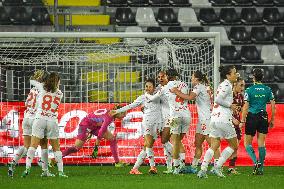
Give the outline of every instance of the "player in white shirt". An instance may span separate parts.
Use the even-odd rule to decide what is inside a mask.
[[[237,136],[232,121],[232,113],[238,109],[237,105],[233,103],[233,94],[232,85],[237,79],[238,75],[236,70],[234,66],[230,65],[231,66],[225,66],[219,68],[221,79],[225,79],[218,87],[214,104],[211,116],[210,129],[211,144],[210,148],[206,151],[200,170],[197,175],[200,178],[206,178],[207,176],[206,174],[209,162],[210,162],[213,156],[215,151],[220,147],[220,141],[223,137],[229,144],[229,146],[225,148],[222,152],[220,157],[215,167],[215,172],[218,177],[225,177],[222,172],[222,166],[226,161],[238,148]]]
[[[59,90],[60,78],[58,74],[53,71],[49,76],[46,82],[42,84],[34,80],[30,80],[31,84],[35,86],[40,91],[38,96],[36,105],[37,109],[34,122],[33,121],[32,132],[31,145],[28,150],[27,154],[26,163],[26,170],[23,172],[22,177],[25,177],[30,174],[31,166],[32,161],[34,157],[36,148],[38,145],[41,139],[45,137],[49,140],[54,151],[55,160],[56,160],[60,177],[67,177],[63,171],[63,167],[62,154],[60,150],[59,139],[58,114],[58,110],[61,100],[63,96],[62,92]]]
[[[180,97],[187,100],[192,101],[190,100],[195,100],[197,108],[198,116],[198,121],[196,129],[195,138],[195,155],[192,162],[191,169],[192,167],[191,172],[196,173],[197,173],[197,167],[200,159],[202,155],[202,145],[205,140],[206,140],[209,145],[211,144],[211,140],[209,136],[210,130],[211,108],[213,98],[212,95],[213,95],[212,91],[210,87],[210,84],[206,76],[206,74],[204,74],[200,71],[198,70],[193,73],[191,80],[193,86],[193,90],[188,94],[185,94],[180,91],[176,88],[171,89],[171,91]],[[218,151],[214,153],[214,161],[218,159],[220,155],[219,150],[216,150]]]
[[[21,158],[26,155],[27,152],[29,147],[30,147],[32,131],[32,125],[35,117],[36,109],[36,100],[39,92],[37,88],[33,87],[30,91],[25,103],[26,110],[25,110],[22,124],[24,141],[24,146],[20,147],[19,148],[16,153],[12,161],[8,163],[8,167],[9,167],[8,171],[8,175],[12,178],[14,174],[14,170],[16,165]],[[31,78],[41,83],[45,82],[46,78],[48,77],[48,73],[43,71],[44,70],[36,70]],[[42,156],[47,158],[48,160],[47,145],[47,141],[46,139],[42,139],[40,143],[41,147]],[[48,176],[52,175],[48,172],[47,174],[42,176]],[[46,149],[46,154],[42,154],[44,153]],[[44,167],[43,168],[48,165],[42,165]]]
[[[171,134],[170,131],[169,117],[170,115],[170,109],[167,97],[164,93],[160,97],[161,108],[162,112],[162,122],[160,130],[161,142],[163,144],[164,150],[165,159],[166,159],[167,170],[163,172],[163,173],[167,174],[172,173],[172,153],[173,147],[171,143],[169,142]],[[158,74],[158,80],[160,84],[157,86],[156,91],[162,90],[161,89],[168,83],[168,79],[165,71],[160,71]]]
[[[166,95],[169,104],[170,110],[170,115],[169,122],[171,129],[171,136],[173,144],[173,159],[174,169],[173,174],[179,174],[181,170],[185,165],[184,163],[185,157],[185,150],[183,145],[181,141],[189,129],[189,125],[191,120],[191,116],[188,107],[188,101],[183,99],[179,97],[175,94],[169,90],[176,87],[184,93],[188,93],[188,86],[183,82],[176,79],[178,75],[177,71],[174,69],[170,69],[166,72],[169,82],[163,88],[154,95],[146,94],[149,99],[153,100],[160,97],[162,95]]]
[[[149,158],[150,168],[149,173],[153,174],[157,174],[157,170],[155,166],[154,156],[153,149],[153,145],[157,137],[158,130],[160,127],[161,122],[162,124],[162,116],[161,112],[160,99],[158,98],[152,101],[150,101],[144,94],[140,96],[139,96],[134,102],[117,110],[115,110],[115,113],[121,113],[139,106],[143,106],[144,107],[143,114],[142,129],[144,138],[144,147],[138,156],[137,160],[133,168],[130,172],[130,174],[142,174],[138,169],[141,165],[143,162],[145,157]],[[155,80],[153,79],[147,79],[145,83],[145,91],[150,94],[153,94],[155,90]]]

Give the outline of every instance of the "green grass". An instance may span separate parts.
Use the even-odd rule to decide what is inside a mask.
[[[14,178],[9,178],[7,175],[7,167],[1,166],[0,169],[0,188],[7,189],[12,188],[23,189],[27,188],[28,189],[34,188],[45,189],[45,188],[52,189],[73,189],[88,188],[92,189],[96,188],[100,189],[107,188],[114,188],[145,189],[170,188],[191,189],[196,188],[200,189],[204,188],[209,189],[215,188],[222,189],[234,189],[239,188],[243,189],[247,188],[252,189],[259,189],[282,188],[284,184],[284,167],[266,167],[264,176],[255,176],[251,175],[252,167],[239,167],[238,169],[241,174],[237,175],[228,176],[225,178],[218,178],[212,175],[208,175],[208,179],[198,179],[194,174],[182,175],[163,175],[161,172],[166,168],[162,166],[157,167],[159,172],[157,175],[149,175],[147,172],[149,167],[144,166],[139,170],[145,174],[141,175],[129,175],[128,173],[131,167],[121,168],[116,168],[112,166],[64,166],[65,172],[69,177],[68,179],[64,179],[56,177],[54,178],[41,178],[40,176],[41,172],[39,167],[33,167],[31,174],[26,178],[21,178],[20,176],[24,169],[24,166],[17,167]],[[51,170],[54,174],[57,171],[53,169]]]

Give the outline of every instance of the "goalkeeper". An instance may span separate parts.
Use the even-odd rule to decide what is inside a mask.
[[[122,167],[126,165],[125,163],[119,161],[116,137],[109,131],[108,130],[108,126],[109,126],[111,122],[113,122],[115,118],[119,119],[124,117],[126,113],[121,113],[114,115],[113,112],[106,109],[99,109],[94,112],[89,114],[80,122],[78,132],[77,138],[73,147],[68,148],[63,151],[62,156],[64,157],[72,153],[78,152],[82,147],[87,140],[89,138],[93,135],[97,136],[97,140],[92,155],[93,158],[96,158],[98,151],[98,149],[99,141],[103,138],[110,141],[110,148],[115,162],[115,166],[118,167]],[[114,110],[121,107],[115,106]]]

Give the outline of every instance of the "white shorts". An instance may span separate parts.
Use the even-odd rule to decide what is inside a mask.
[[[43,119],[36,118],[33,123],[32,130],[32,136],[33,136],[37,137],[41,139],[45,137],[48,139],[55,139],[59,138],[59,128],[57,122],[53,121],[50,121]]]
[[[171,134],[183,134],[188,132],[189,130],[189,126],[191,121],[191,117],[176,117],[174,118],[169,118],[169,122],[171,130]]]
[[[25,136],[31,136],[32,134],[32,127],[34,119],[35,118],[23,118],[22,124],[23,134]]]
[[[221,138],[230,139],[236,137],[237,137],[235,129],[232,123],[215,122],[211,122],[210,124],[210,128],[211,130],[209,136],[210,137],[217,138]]]
[[[210,133],[210,119],[206,119],[208,120],[198,120],[198,122],[196,128],[196,133],[203,135],[209,135]]]
[[[159,131],[161,132],[165,129],[163,128],[170,128],[170,120],[169,122],[170,118],[169,120],[169,114],[167,117],[163,117],[162,120],[163,120],[161,124],[160,125]]]
[[[148,134],[152,136],[153,136],[154,139],[157,139],[158,134],[159,130],[158,130],[161,124],[162,123],[153,123],[145,122],[147,123],[142,123],[142,132],[143,136],[147,135]]]

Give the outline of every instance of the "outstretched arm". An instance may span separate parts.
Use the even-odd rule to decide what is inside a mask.
[[[134,102],[119,109],[115,110],[115,113],[119,113],[126,112],[128,110],[132,109],[141,105],[143,101],[143,100],[142,96],[139,96]]]
[[[185,99],[186,100],[190,100],[188,101],[193,100],[195,99],[197,95],[193,92],[192,91],[188,94],[185,94],[183,93],[175,87],[170,90],[170,91],[175,94],[181,98]]]

